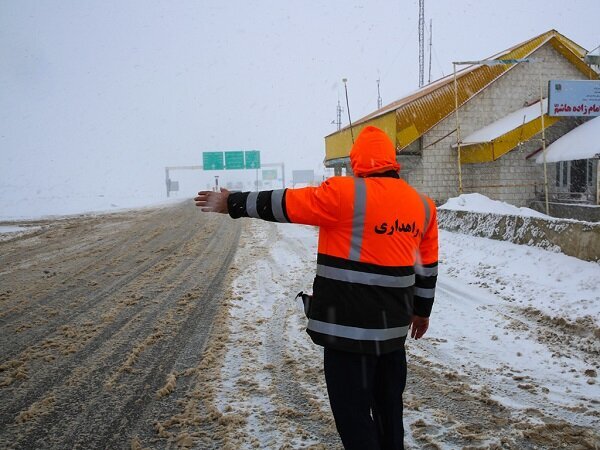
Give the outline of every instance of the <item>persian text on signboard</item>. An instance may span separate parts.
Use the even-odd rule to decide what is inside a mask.
[[[549,109],[548,114],[551,116],[600,116],[600,81],[586,80],[550,80],[549,85]]]

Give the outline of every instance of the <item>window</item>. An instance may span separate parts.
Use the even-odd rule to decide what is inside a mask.
[[[572,192],[584,192],[589,186],[593,186],[594,160],[590,159],[585,160],[564,161],[556,163],[556,187],[566,187]]]
[[[568,168],[569,166],[568,161],[563,161],[556,163],[556,187],[564,187],[568,185]]]
[[[577,160],[569,161],[569,173],[570,181],[569,179],[570,192],[579,193],[584,193],[587,189],[587,178],[588,160]]]

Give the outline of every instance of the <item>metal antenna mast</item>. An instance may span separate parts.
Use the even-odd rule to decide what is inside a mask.
[[[377,79],[377,91],[378,95],[377,100],[377,109],[381,109],[382,107],[382,99],[380,95],[380,79]]]
[[[418,23],[419,45],[419,87],[422,87],[424,83],[424,0],[419,0],[419,19]]]
[[[432,19],[430,19],[430,24],[429,31],[430,31],[429,38],[429,70],[428,83],[431,83],[431,74],[432,54]]]
[[[341,128],[342,118],[341,120],[342,113],[342,109],[339,98],[338,100],[336,112],[337,113],[336,120],[337,130],[340,130]]]

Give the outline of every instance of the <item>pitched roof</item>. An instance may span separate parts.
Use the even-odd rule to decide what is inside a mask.
[[[352,132],[349,126],[326,136],[326,161],[348,156],[351,145],[351,133],[357,134],[366,125],[377,125],[386,131],[395,144],[398,151],[408,146],[442,120],[455,111],[455,91],[453,75],[449,75],[434,82],[354,122]],[[587,77],[591,79],[598,79],[598,74],[582,61],[587,51],[555,30],[551,30],[486,59],[517,59],[526,58],[545,44],[549,43]],[[457,96],[459,106],[464,104],[500,77],[513,68],[516,64],[491,66],[474,64],[456,72]]]

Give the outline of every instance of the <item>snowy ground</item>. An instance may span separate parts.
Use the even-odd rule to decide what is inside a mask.
[[[405,419],[408,448],[441,448],[580,449],[600,447],[600,390],[597,375],[600,370],[600,265],[531,247],[440,231],[440,274],[430,330],[421,341],[408,341],[409,379],[405,397]],[[315,267],[317,229],[311,227],[269,223],[243,218],[244,230],[229,276],[223,316],[214,326],[215,334],[201,364],[198,391],[219,420],[216,432],[226,448],[339,448],[322,373],[322,349],[311,343],[305,332],[306,321],[299,300],[293,300],[299,290],[310,291]],[[515,214],[515,207],[479,197],[465,196],[451,201],[446,207]],[[192,408],[164,425],[186,423],[189,429],[177,424],[184,439],[194,435]],[[12,224],[0,230],[0,236],[35,231],[31,223],[24,229]]]
[[[180,202],[183,198],[176,195],[170,199],[165,198],[164,193],[160,191],[144,192],[103,194],[90,192],[71,192],[65,187],[52,187],[45,191],[26,192],[13,186],[0,185],[0,221],[34,220],[43,217],[59,217],[59,216],[122,211],[126,209]]]

